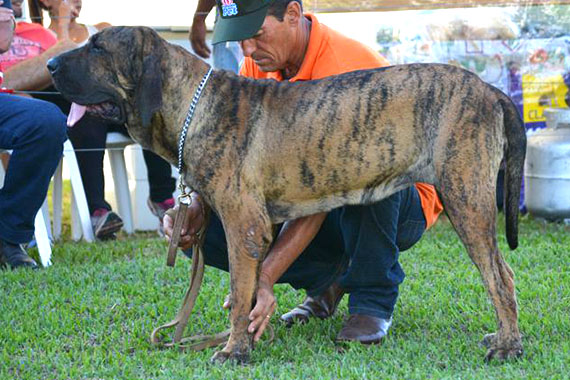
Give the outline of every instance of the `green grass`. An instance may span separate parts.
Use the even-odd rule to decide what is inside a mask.
[[[0,271],[0,380],[25,379],[364,379],[569,379],[570,347],[570,276],[569,265],[570,229],[564,225],[546,224],[527,218],[521,220],[520,248],[515,251],[507,250],[503,232],[503,216],[499,222],[501,249],[516,274],[521,330],[524,335],[525,356],[519,361],[484,364],[485,350],[479,343],[483,335],[496,330],[494,313],[479,276],[450,225],[445,221],[440,222],[412,249],[403,253],[400,258],[408,276],[402,287],[393,326],[388,339],[380,346],[364,347],[354,343],[341,352],[332,342],[347,312],[346,297],[334,318],[288,329],[274,321],[276,336],[274,343],[257,345],[249,366],[226,364],[217,367],[208,362],[215,349],[196,353],[157,349],[149,344],[149,335],[153,328],[174,318],[186,288],[190,260],[179,258],[174,269],[165,267],[165,241],[147,234],[130,237],[120,236],[118,241],[94,244],[76,243],[65,240],[55,245],[52,268],[36,271]],[[191,318],[190,333],[221,331],[228,327],[227,313],[220,308],[229,284],[228,275],[208,268],[195,314]],[[279,305],[277,315],[286,311],[302,300],[303,296],[283,284],[275,287]]]

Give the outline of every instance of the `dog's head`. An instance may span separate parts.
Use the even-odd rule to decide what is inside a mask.
[[[117,123],[140,124],[144,127],[150,126],[153,115],[162,107],[162,79],[161,60],[165,54],[167,42],[160,38],[154,30],[144,27],[110,27],[91,37],[87,44],[82,47],[60,55],[50,60],[48,66],[56,87],[67,100],[86,106],[86,112]]]

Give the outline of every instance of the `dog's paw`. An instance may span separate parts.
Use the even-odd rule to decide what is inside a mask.
[[[247,364],[249,361],[249,353],[234,352],[230,352],[222,350],[215,353],[211,358],[211,362],[215,364],[222,364],[228,361],[233,362],[239,364]]]
[[[511,341],[507,343],[503,342],[504,343],[499,342],[497,334],[487,334],[483,339],[482,344],[489,349],[488,350],[485,357],[485,361],[489,362],[494,359],[502,361],[520,358],[523,354],[523,350],[522,345],[519,340]]]

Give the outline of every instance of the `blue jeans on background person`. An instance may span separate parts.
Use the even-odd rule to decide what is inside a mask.
[[[9,166],[4,179],[4,185],[0,191],[0,239],[15,244],[27,243],[33,238],[35,217],[45,199],[51,178],[62,156],[63,144],[66,139],[66,117],[55,105],[43,101],[0,93],[0,148],[13,151],[10,158]]]
[[[213,44],[213,67],[216,69],[221,69],[231,71],[237,74],[239,70],[241,62],[243,59],[243,55],[240,47],[237,42],[222,42],[224,43]]]
[[[350,314],[363,314],[386,319],[391,317],[397,300],[399,284],[404,280],[405,275],[398,261],[399,252],[407,250],[419,240],[426,228],[426,223],[417,189],[413,186],[371,205],[345,206],[329,212],[320,230],[307,248],[279,279],[278,283],[288,283],[296,289],[305,289],[308,296],[315,296],[320,294],[336,281],[350,294],[348,307]],[[205,264],[228,271],[228,255],[224,231],[219,219],[212,213],[204,244]],[[191,255],[191,250],[187,250],[185,255]]]

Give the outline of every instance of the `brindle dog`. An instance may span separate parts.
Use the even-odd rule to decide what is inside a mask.
[[[507,96],[469,72],[453,66],[437,64],[412,64],[349,73],[315,81],[294,83],[247,79],[222,71],[214,71],[205,87],[189,129],[184,151],[185,182],[200,193],[222,220],[228,243],[231,278],[231,335],[226,346],[214,355],[213,360],[248,360],[252,344],[251,334],[247,333],[248,315],[253,305],[260,266],[272,241],[272,224],[348,205],[373,203],[418,182],[432,183],[438,190],[449,218],[481,275],[496,311],[499,331],[487,337],[487,359],[516,357],[522,354],[521,336],[518,327],[513,273],[499,251],[496,238],[495,182],[503,156],[506,161],[506,236],[511,249],[517,248],[518,207],[526,140],[524,127],[516,108]],[[144,27],[114,27],[95,34],[85,46],[57,57],[48,64],[57,87],[67,99],[88,106],[91,112],[127,125],[130,135],[141,144],[176,165],[178,140],[191,98],[209,66],[180,47],[167,43],[152,30]]]

